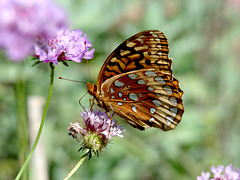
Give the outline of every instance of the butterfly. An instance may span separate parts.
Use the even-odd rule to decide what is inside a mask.
[[[140,32],[129,38],[119,45],[108,57],[100,70],[96,84],[87,83],[87,88],[90,95],[92,95],[97,105],[104,109],[108,112],[112,111],[124,119],[124,120],[135,128],[142,130],[152,127],[160,128],[165,131],[170,130],[175,128],[181,120],[184,110],[182,99],[183,91],[180,89],[178,80],[173,77],[171,65],[173,60],[167,56],[169,51],[167,39],[161,31],[155,30],[148,30],[146,31]]]

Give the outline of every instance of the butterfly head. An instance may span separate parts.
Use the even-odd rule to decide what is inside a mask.
[[[90,95],[95,96],[97,92],[97,86],[94,84],[92,84],[88,82],[87,82],[86,86],[87,84],[87,89]]]

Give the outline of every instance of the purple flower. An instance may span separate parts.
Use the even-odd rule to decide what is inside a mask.
[[[97,154],[102,151],[102,150],[108,143],[111,138],[115,136],[122,137],[124,136],[120,134],[124,131],[121,127],[117,125],[116,121],[110,119],[107,114],[106,112],[88,111],[87,113],[86,111],[81,113],[84,122],[84,126],[81,126],[77,123],[70,123],[70,127],[67,129],[71,132],[68,133],[74,137],[72,138],[77,138],[79,135],[82,140],[82,145],[81,150],[87,150],[90,152],[89,156],[92,152],[95,154]]]
[[[240,180],[240,171],[238,168],[236,172],[235,169],[232,165],[231,163],[230,165],[228,165],[225,169],[224,176],[226,179],[233,180]]]
[[[209,180],[210,176],[210,172],[206,172],[202,171],[201,176],[199,176],[198,175],[197,180]]]
[[[214,178],[220,178],[221,176],[221,174],[224,170],[224,166],[220,165],[217,166],[219,167],[215,167],[213,166],[210,168],[214,176]]]
[[[197,179],[198,180],[240,180],[240,170],[233,167],[231,163],[230,165],[229,164],[225,169],[223,165],[218,165],[218,167],[215,167],[213,166],[210,168],[213,175],[212,179],[211,177],[210,179],[210,172],[202,172],[202,176],[198,176]]]
[[[32,53],[32,48],[34,43],[38,42],[39,38],[45,38],[45,39],[54,37],[58,29],[66,26],[66,17],[64,11],[59,7],[55,4],[48,0],[1,0],[0,3],[0,40],[0,48],[4,49],[9,58],[15,61],[21,61],[25,58]]]
[[[78,29],[74,29],[71,33],[68,29],[60,29],[57,34],[57,37],[53,39],[49,40],[42,39],[39,43],[34,46],[35,56],[36,56],[42,61],[45,63],[51,62],[58,66],[58,61],[65,61],[69,60],[74,61],[80,63],[82,59],[83,58],[88,59],[92,59],[93,57],[94,49],[90,50],[88,49],[92,46],[91,42],[87,40],[87,37],[85,33],[84,36],[82,31]]]

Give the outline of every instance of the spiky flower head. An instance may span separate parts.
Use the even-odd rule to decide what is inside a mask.
[[[92,154],[97,155],[106,147],[112,137],[116,136],[121,137],[123,137],[122,132],[124,131],[121,127],[117,125],[116,121],[115,121],[111,119],[110,118],[106,112],[94,111],[84,111],[86,112],[81,112],[81,115],[85,124],[83,126],[81,126],[77,123],[70,123],[70,127],[68,128],[69,132],[69,134],[73,136],[73,138],[78,138],[82,139],[82,145],[80,149],[81,150],[87,150],[90,159],[92,155]]]

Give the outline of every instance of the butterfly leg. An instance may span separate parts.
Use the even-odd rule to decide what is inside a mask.
[[[110,133],[112,126],[112,121],[113,123],[112,118],[110,115],[108,111],[107,110],[107,114],[111,121],[110,128],[109,126],[108,138],[109,140]]]
[[[91,111],[94,109],[92,108],[94,104],[98,105],[98,104],[94,99],[90,98],[89,100],[90,108]]]
[[[88,92],[87,92],[79,99],[79,103],[81,107],[82,107],[84,111],[86,111],[84,107],[81,102],[81,101],[85,96]]]

